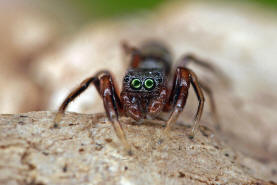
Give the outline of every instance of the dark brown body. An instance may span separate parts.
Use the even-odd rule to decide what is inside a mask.
[[[157,69],[136,68],[128,70],[123,82],[123,89],[120,95],[121,100],[123,104],[123,108],[126,115],[131,117],[138,121],[146,118],[150,110],[151,104],[155,101],[162,96],[165,96],[161,99],[166,99],[167,93],[167,79],[165,73],[162,69]],[[150,78],[155,81],[155,88],[150,91],[142,87],[140,90],[133,90],[130,86],[130,81],[134,78],[139,78],[142,82]],[[154,115],[149,115],[150,116],[152,117]],[[165,101],[162,103],[165,104]]]
[[[208,64],[198,59],[191,55],[185,55],[174,73],[172,85],[168,87],[168,79],[170,75],[172,65],[172,58],[169,52],[165,46],[158,42],[147,42],[139,48],[131,47],[125,43],[123,45],[124,52],[131,57],[130,66],[123,79],[122,93],[118,94],[112,76],[108,71],[101,71],[91,77],[84,80],[79,87],[72,91],[63,102],[55,119],[55,126],[57,126],[68,104],[84,91],[92,83],[94,84],[103,101],[107,116],[115,129],[117,135],[129,150],[130,147],[127,141],[123,130],[118,118],[123,115],[130,117],[137,121],[147,118],[155,118],[161,111],[166,112],[171,111],[170,116],[166,124],[166,132],[170,131],[171,125],[177,120],[185,105],[191,83],[198,98],[199,103],[191,136],[194,137],[196,131],[202,114],[204,103],[204,96],[196,76],[194,72],[185,67],[190,60],[207,68],[214,69]],[[215,114],[216,119],[216,112],[211,92],[206,86],[201,85],[206,92],[210,95],[212,102],[212,110]]]
[[[154,118],[162,111],[166,111],[170,110],[171,104],[177,103],[177,100],[175,98],[171,98],[171,102],[169,96],[170,92],[168,89],[168,80],[170,73],[172,65],[171,56],[170,52],[160,43],[151,41],[144,44],[138,49],[125,47],[126,51],[129,52],[132,50],[133,54],[131,58],[130,66],[124,77],[122,91],[120,97],[125,115],[133,118],[138,121],[142,119],[148,118]],[[142,82],[146,79],[150,78],[154,80],[156,85],[154,89],[148,90],[144,88],[138,89],[140,90],[135,90],[130,87],[130,81],[135,78],[139,78]],[[187,98],[188,91],[190,84],[190,75],[187,73],[182,75],[186,78],[183,78],[184,82],[182,88],[182,101],[178,102],[180,104],[176,107],[183,107]]]

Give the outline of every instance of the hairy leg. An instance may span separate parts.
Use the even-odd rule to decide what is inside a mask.
[[[197,130],[198,130],[199,126],[200,119],[201,119],[204,106],[204,103],[205,99],[201,88],[196,75],[193,71],[190,70],[191,82],[192,85],[197,96],[199,103],[198,107],[197,112],[194,118],[194,124],[192,129],[191,138],[194,138],[195,135]]]
[[[94,83],[96,88],[99,88],[99,82],[98,75],[102,73],[103,72],[99,72],[99,73],[93,76],[88,78],[81,82],[81,84],[70,93],[65,99],[59,108],[58,112],[54,120],[54,127],[58,127],[59,122],[60,122],[63,115],[66,109],[70,102],[71,102],[88,88],[91,83]],[[97,89],[98,91],[100,90],[98,89]]]
[[[214,120],[215,124],[217,130],[220,130],[221,128],[220,126],[220,122],[217,109],[216,106],[213,94],[210,88],[203,83],[201,82],[199,82],[200,86],[208,96],[209,98],[210,103],[210,107],[212,115],[212,119]]]
[[[122,42],[122,47],[126,55],[130,55],[131,57],[131,61],[130,68],[137,68],[142,60],[143,60],[143,56],[140,51],[136,48],[131,46],[126,42],[124,42],[126,41]]]
[[[188,70],[182,67],[178,67],[176,70],[174,77],[172,89],[167,102],[165,106],[164,111],[168,111],[172,110],[172,112],[167,122],[165,131],[168,132],[171,128],[173,123],[175,123],[178,118],[180,113],[182,112],[186,102],[189,88],[190,86],[190,74]]]
[[[128,143],[126,139],[126,137],[121,124],[118,119],[119,115],[121,111],[122,107],[119,97],[116,91],[115,87],[111,74],[107,71],[100,71],[95,75],[84,80],[80,85],[80,86],[73,90],[66,98],[60,107],[58,112],[54,121],[55,126],[57,126],[61,119],[62,115],[63,115],[65,110],[69,103],[73,101],[76,97],[86,90],[91,83],[93,83],[101,97],[102,97],[107,116],[113,127],[118,137],[123,143],[125,147],[128,151],[130,154],[131,150],[130,146]]]
[[[225,85],[229,86],[230,83],[228,78],[227,77],[220,69],[213,65],[208,62],[208,61],[200,59],[192,54],[188,54],[184,56],[180,59],[179,66],[185,67],[186,66],[190,63],[188,62],[192,62],[202,67],[211,71],[217,75],[223,81]],[[211,113],[212,113],[212,117],[215,123],[216,127],[216,129],[220,130],[220,127],[218,114],[214,97],[212,91],[208,86],[201,82],[199,82],[200,86],[205,92],[208,96],[209,97]]]
[[[175,123],[183,109],[185,105],[190,85],[191,83],[193,87],[198,99],[199,103],[196,115],[195,114],[193,129],[190,137],[193,138],[199,126],[199,123],[202,115],[204,104],[204,96],[196,76],[195,73],[188,69],[182,67],[178,67],[175,74],[173,83],[174,83],[173,87],[166,106],[166,109],[173,109],[173,110],[168,121],[167,120],[167,125],[165,130],[167,133],[170,129],[173,123]]]
[[[199,58],[192,54],[187,54],[183,56],[178,63],[178,66],[182,67],[186,67],[190,62],[192,62],[208,70],[209,70],[215,74],[219,79],[223,81],[224,85],[226,85],[226,87],[229,87],[230,85],[230,81],[229,79],[224,73],[221,69],[207,61]]]

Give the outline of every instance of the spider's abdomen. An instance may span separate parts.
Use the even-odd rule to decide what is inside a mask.
[[[165,45],[160,42],[156,41],[149,41],[141,45],[140,50],[141,53],[143,57],[143,60],[139,63],[138,68],[147,69],[157,69],[161,70],[165,72],[165,75],[168,75],[171,69],[172,58],[171,54]]]

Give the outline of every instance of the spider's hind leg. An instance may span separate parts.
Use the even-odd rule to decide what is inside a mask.
[[[179,60],[178,65],[178,66],[182,67],[186,67],[188,64],[192,62],[192,63],[196,64],[201,67],[210,71],[217,76],[217,78],[221,80],[226,87],[230,87],[230,80],[222,70],[215,65],[211,64],[209,61],[201,59],[192,54],[186,54]]]
[[[123,41],[121,45],[122,45],[122,48],[124,52],[127,56],[130,55],[131,59],[130,67],[133,68],[137,68],[143,59],[144,56],[142,54],[138,48],[130,46],[126,41]]]
[[[210,106],[211,115],[215,125],[216,130],[221,130],[220,121],[218,114],[217,108],[215,102],[212,90],[207,86],[204,83],[200,82],[199,83],[201,88],[202,88],[209,98]]]

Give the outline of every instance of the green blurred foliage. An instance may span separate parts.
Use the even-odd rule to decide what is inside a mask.
[[[277,8],[277,0],[251,0],[259,4],[268,8]]]
[[[69,0],[65,2],[68,3],[79,11],[83,15],[88,19],[99,18],[115,17],[132,13],[137,12],[143,10],[151,10],[164,2],[166,2],[166,0],[78,0],[80,1],[73,0]],[[253,2],[265,7],[270,8],[277,8],[277,0],[247,0],[245,1],[236,1],[243,3],[247,2],[249,3],[253,3]],[[227,0],[225,1],[229,1],[231,0]],[[183,0],[186,1],[188,0]]]
[[[134,1],[126,0],[81,0],[77,1],[75,0],[71,0],[67,2],[71,3],[71,4],[76,8],[84,15],[89,18],[99,18],[114,17],[123,15],[135,12],[136,11],[146,10],[150,10],[154,8],[158,5],[165,1],[166,0],[132,0]]]
[[[81,25],[89,21],[96,20],[100,21],[104,18],[115,18],[121,16],[126,16],[142,11],[152,11],[159,6],[165,3],[175,2],[180,0],[173,0],[169,1],[163,0],[77,0],[63,0],[55,1],[57,0],[52,0],[55,7],[59,7],[58,11],[63,12],[63,11],[68,12],[72,23],[76,25]],[[277,0],[233,0],[235,1],[227,0],[196,0],[199,1],[203,1],[207,3],[217,1],[215,2],[222,3],[235,2],[239,4],[256,4],[259,6],[276,11],[277,7]],[[186,2],[194,1],[195,0],[181,0]],[[48,1],[42,1],[48,4],[52,4]]]

